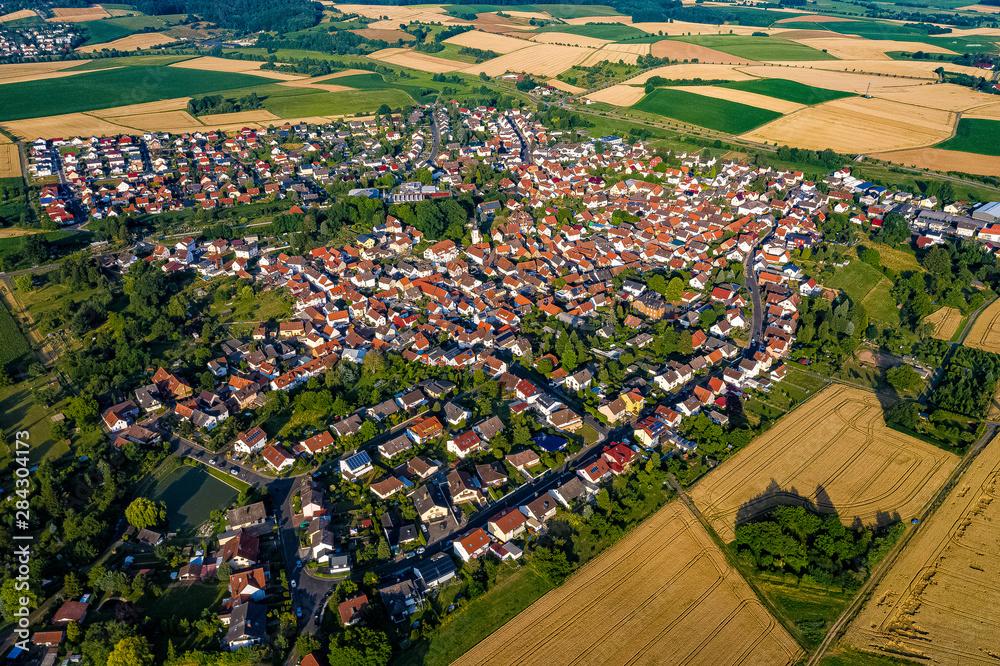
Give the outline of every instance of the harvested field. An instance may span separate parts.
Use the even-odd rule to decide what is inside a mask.
[[[841,385],[831,385],[786,416],[694,487],[691,497],[725,542],[733,541],[737,524],[755,518],[781,504],[808,505],[823,513],[837,512],[847,526],[857,519],[872,525],[883,515],[896,515],[905,521],[917,514],[958,463],[958,457],[933,445],[888,428],[878,399],[873,393]]]
[[[611,43],[604,46],[601,50],[608,51],[614,51],[637,55],[646,55],[650,54],[652,45],[648,44],[635,44]]]
[[[472,24],[480,31],[496,33],[511,32],[510,31],[531,33],[535,30],[535,26],[530,26],[528,19],[507,18],[501,17],[497,14],[492,12],[479,13],[476,20]]]
[[[782,69],[803,68],[852,72],[870,75],[879,75],[872,80],[873,90],[879,79],[883,79],[883,84],[898,85],[903,82],[897,79],[893,82],[890,77],[907,77],[937,82],[940,77],[933,71],[942,65],[937,61],[866,60],[853,61],[845,60],[819,60],[815,61],[797,61],[775,62],[774,65],[782,66]],[[950,72],[963,73],[975,76],[982,76],[983,70],[972,67],[948,64],[946,69]]]
[[[0,23],[8,22],[31,17],[38,16],[35,12],[27,9],[23,9],[0,16]]]
[[[712,86],[673,86],[669,89],[682,90],[703,96],[721,99],[778,112],[784,114],[804,108],[803,104],[793,102],[745,91]]]
[[[170,99],[131,105],[120,106],[106,109],[96,110],[88,113],[102,118],[107,117],[158,113],[168,111],[182,110],[186,108],[187,102],[192,98],[188,97],[179,97]]]
[[[992,353],[1000,353],[1000,299],[998,299],[979,315],[963,344],[969,347],[980,349]]]
[[[937,45],[924,43],[892,40],[881,40],[835,37],[816,39],[799,39],[795,40],[802,44],[818,50],[825,50],[830,54],[840,59],[847,60],[891,60],[886,52],[899,51],[910,52],[921,51],[933,53],[955,54],[955,52]]]
[[[483,72],[490,76],[497,76],[509,72],[521,72],[549,77],[553,77],[575,65],[591,54],[593,50],[580,47],[538,44],[533,46],[489,60],[483,63],[467,66],[462,72],[476,74]]]
[[[85,45],[78,48],[77,51],[84,53],[89,53],[106,49],[112,49],[122,51],[133,51],[143,49],[148,49],[154,46],[173,42],[177,39],[161,33],[138,33],[113,41],[104,43]]]
[[[628,64],[636,64],[640,55],[603,48],[602,49],[592,50],[592,52],[577,64],[584,67],[596,65],[605,61],[617,63],[622,62]]]
[[[968,109],[973,109],[973,113],[964,113],[962,117],[977,116],[977,107],[984,108],[988,114],[992,104],[996,108],[996,112],[1000,114],[1000,102],[997,102],[995,95],[979,92],[963,86],[942,83],[929,85],[919,85],[906,88],[882,91],[878,93],[878,97],[895,101],[951,111],[964,111]]]
[[[287,80],[302,80],[302,75],[259,69],[265,63],[245,60],[236,60],[206,56],[182,61],[168,65],[171,67],[218,72],[245,73],[268,78]]]
[[[900,90],[909,89],[916,81],[878,76],[873,76],[856,73],[821,69],[811,69],[798,67],[748,66],[736,68],[741,72],[760,78],[781,78],[812,86],[862,94],[871,86],[871,93],[875,94],[882,90]]]
[[[412,35],[401,30],[365,28],[352,30],[350,32],[369,39],[378,40],[382,40],[392,43],[401,40],[405,42],[416,41]]]
[[[942,340],[950,340],[957,330],[962,319],[962,315],[961,311],[955,308],[944,306],[924,318],[924,322],[934,325],[934,330],[932,337]]]
[[[969,109],[962,117],[973,118],[1000,120],[1000,102],[992,102],[992,103]]]
[[[672,40],[664,40],[652,44],[651,54],[658,58],[668,58],[681,61],[686,60],[698,59],[698,63],[739,64],[758,64],[754,61],[735,56],[706,47],[694,44]]]
[[[578,94],[585,91],[585,89],[559,80],[555,78],[551,78],[546,81],[546,84],[551,86],[554,88],[573,94]]]
[[[985,13],[1000,13],[1000,7],[996,6],[982,5],[976,4],[957,8],[961,11],[971,11]]]
[[[723,79],[735,81],[749,80],[757,77],[741,71],[732,66],[726,65],[698,64],[680,64],[655,68],[624,82],[629,85],[644,85],[648,79],[654,76],[658,76],[668,79],[692,79],[696,78],[709,79]]]
[[[679,663],[688,664],[792,664],[802,655],[800,648],[766,610],[739,574],[731,568],[704,528],[678,500],[667,505],[608,550],[457,660],[455,664],[466,666],[498,666],[521,664],[623,666],[627,664]]]
[[[936,148],[920,148],[890,152],[872,153],[872,158],[891,161],[903,165],[940,171],[956,171],[974,174],[1000,176],[1000,157],[982,155],[965,152],[948,150]],[[995,351],[1000,352],[1000,344]]]
[[[17,145],[12,143],[0,143],[0,178],[21,177],[23,172],[21,167],[19,151]]]
[[[5,64],[0,65],[0,84],[23,82],[68,76],[83,72],[79,71],[66,72],[61,71],[80,63],[73,61],[56,61],[52,62]]]
[[[388,63],[432,73],[441,73],[454,71],[463,67],[467,67],[468,63],[447,60],[423,53],[412,51],[408,49],[384,49],[374,53],[369,57]]]
[[[1000,619],[990,611],[1000,600],[1000,588],[995,573],[1000,566],[1000,552],[997,548],[996,526],[1000,520],[1000,503],[997,499],[1000,480],[1000,443],[995,438],[978,455],[930,519],[922,525],[848,628],[842,641],[856,647],[943,665],[995,665],[1000,651]]]
[[[439,22],[446,25],[453,25],[458,24],[469,25],[469,21],[464,21],[447,15],[443,7],[422,5],[414,6],[368,5],[355,4],[345,5],[337,4],[336,9],[346,14],[358,14],[372,18],[388,17],[388,19],[370,24],[369,28],[382,29],[398,29],[399,24],[412,22],[425,23]]]
[[[166,112],[107,117],[103,118],[109,122],[146,131],[164,131],[176,133],[180,133],[203,128],[202,123],[185,111],[166,111]]]
[[[631,16],[593,16],[589,17],[565,18],[561,20],[566,23],[572,25],[584,25],[590,23],[614,23],[626,25],[632,25],[632,20]]]
[[[484,50],[491,50],[497,53],[506,54],[532,45],[530,41],[504,35],[488,33],[476,30],[472,30],[449,38],[443,42],[460,46],[476,48]]]
[[[112,16],[99,5],[92,5],[94,6],[79,8],[52,8],[54,18],[45,19],[50,22],[60,22],[64,23],[81,22],[103,19]]]
[[[545,44],[554,44],[583,47],[595,49],[611,43],[609,40],[600,39],[592,37],[559,32],[546,32],[533,35],[529,38],[533,41]]]
[[[671,22],[653,22],[633,23],[632,26],[651,34],[661,34],[665,36],[694,35],[714,35],[729,34],[749,36],[756,32],[774,33],[776,29],[761,27],[734,25],[736,24],[722,26],[710,24],[697,23],[682,21]]]
[[[598,102],[602,102],[618,106],[631,106],[636,103],[645,96],[645,92],[642,87],[623,85],[616,85],[595,92],[587,95],[587,98]]]
[[[98,136],[120,134],[123,132],[123,127],[84,113],[71,113],[59,115],[21,120],[3,122],[2,126],[17,136],[24,139],[47,138],[96,135]]]
[[[792,146],[817,150],[828,148],[842,153],[862,153],[928,146],[938,143],[951,135],[955,120],[954,113],[874,98],[850,97],[803,109],[748,132],[743,137],[760,141],[776,141]]]

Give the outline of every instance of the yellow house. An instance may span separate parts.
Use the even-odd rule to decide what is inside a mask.
[[[631,413],[637,414],[644,408],[644,399],[638,391],[633,391],[621,394],[620,398],[624,401],[626,410]]]

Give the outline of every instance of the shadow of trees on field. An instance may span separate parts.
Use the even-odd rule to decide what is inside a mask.
[[[851,507],[836,507],[823,485],[817,485],[816,490],[809,496],[802,495],[794,486],[784,489],[772,478],[765,490],[743,503],[737,512],[735,527],[757,520],[777,508],[783,506],[792,506],[801,507],[818,514],[836,514],[843,520],[852,518],[852,528],[859,529],[865,525],[860,516],[850,516]],[[877,510],[873,524],[877,528],[885,527],[901,520],[899,513]]]

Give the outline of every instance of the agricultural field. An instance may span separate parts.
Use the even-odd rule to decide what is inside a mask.
[[[772,37],[762,37],[731,35],[694,35],[675,38],[679,41],[695,44],[750,60],[771,62],[778,61],[802,61],[835,60],[834,56],[796,42]]]
[[[793,81],[782,79],[757,79],[748,81],[742,81],[720,84],[720,87],[749,92],[805,105],[812,105],[846,97],[853,96],[850,93],[809,86]]]
[[[396,109],[413,103],[407,94],[399,90],[388,89],[386,90],[353,90],[338,92],[325,92],[284,97],[268,98],[264,104],[266,109],[281,118],[311,117],[352,114],[375,111],[384,103]]]
[[[935,146],[937,148],[991,156],[1000,156],[1000,121],[983,119],[967,118],[961,118],[958,123],[955,136]]]
[[[51,62],[21,63],[0,65],[0,85],[5,84],[62,77],[72,75],[72,71],[64,71],[73,69],[75,63],[71,61],[55,61]]]
[[[590,563],[455,662],[463,666],[519,664],[601,664],[610,666],[640,663],[731,664],[794,664],[803,652],[785,630],[769,614],[739,574],[731,568],[707,532],[681,502],[671,502]]]
[[[935,44],[881,39],[862,39],[838,37],[826,38],[795,39],[799,43],[827,53],[839,59],[850,60],[890,60],[887,52],[911,52],[922,51],[926,53],[939,53],[951,55],[957,55],[954,51]]]
[[[1000,588],[994,573],[1000,565],[1000,555],[996,547],[996,525],[1000,518],[1000,502],[996,501],[1000,476],[1000,444],[995,438],[975,459],[934,514],[917,532],[846,631],[842,642],[850,646],[943,665],[994,664],[1000,651],[1000,620],[988,610],[1000,600]]]
[[[110,107],[213,92],[268,83],[268,79],[241,73],[200,71],[158,66],[140,66],[98,71],[70,77],[59,82],[59,95],[53,95],[52,84],[44,80],[0,85],[0,96],[7,101],[0,110],[0,122],[79,112]]]
[[[665,88],[660,88],[653,91],[636,104],[632,108],[707,128],[735,134],[745,132],[780,117],[780,113],[733,102],[724,99],[710,98],[690,92]]]
[[[22,172],[19,150],[16,144],[4,142],[0,144],[0,178],[22,177]]]
[[[925,317],[924,321],[935,326],[931,337],[942,340],[950,340],[955,335],[962,320],[963,316],[960,310],[946,306],[939,309],[935,312]]]
[[[882,160],[886,160],[909,166],[945,172],[952,171],[986,175],[995,175],[1000,173],[1000,157],[993,157],[980,155],[973,153],[948,150],[942,150],[938,148],[920,148],[915,149],[887,152],[880,152],[872,153],[871,157]]]
[[[504,54],[531,46],[531,42],[527,40],[504,35],[488,33],[472,30],[444,40],[444,44],[451,44],[455,45],[493,51],[497,53]]]
[[[651,48],[651,55],[658,58],[668,58],[679,61],[691,61],[696,60],[700,63],[712,64],[757,64],[755,61],[696,44],[674,40],[662,40],[654,43]]]
[[[93,5],[88,7],[52,8],[53,18],[47,20],[53,22],[61,22],[65,23],[91,21],[108,17],[111,15],[99,5]]]
[[[1000,298],[988,306],[984,311],[980,313],[964,341],[965,346],[979,349],[993,353],[1000,353]]]
[[[499,76],[509,71],[522,72],[548,77],[554,77],[578,63],[591,54],[593,50],[579,47],[548,44],[536,44],[525,48],[481,63],[468,66],[460,71],[472,74],[483,72],[490,76]]]
[[[152,47],[176,41],[173,37],[160,33],[137,33],[108,42],[97,44],[92,43],[80,47],[78,51],[82,53],[90,53],[106,49],[110,49],[122,51],[133,51],[141,49],[148,49]]]
[[[699,86],[672,86],[663,89],[684,91],[705,97],[709,97],[745,105],[759,109],[763,109],[782,114],[790,113],[803,108],[802,104],[743,90],[736,90],[721,86]]]
[[[611,23],[594,23],[581,25],[556,25],[548,26],[538,29],[537,33],[565,33],[571,35],[576,35],[610,41],[622,41],[634,38],[645,38],[649,34],[625,24]]]
[[[861,302],[865,308],[871,320],[876,321],[884,325],[899,327],[899,307],[891,293],[892,283],[887,277],[882,277],[875,286]]]
[[[781,504],[803,505],[825,514],[836,511],[847,525],[857,519],[870,525],[895,517],[906,520],[914,516],[945,481],[958,462],[958,457],[940,448],[889,428],[885,423],[882,405],[873,393],[842,385],[831,385],[789,414],[696,485],[690,497],[725,542],[733,541],[736,525],[761,515]]]
[[[101,44],[109,47],[109,43],[139,33],[146,28],[162,29],[167,27],[167,22],[160,17],[142,16],[114,18],[81,22],[80,26],[86,29],[89,36],[84,45],[88,46]]]
[[[587,98],[597,102],[602,102],[618,106],[631,106],[641,100],[645,95],[644,89],[639,87],[626,85],[614,85],[587,95]]]

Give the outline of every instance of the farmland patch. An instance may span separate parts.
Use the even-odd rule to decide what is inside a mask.
[[[935,147],[948,150],[954,150],[977,154],[993,156],[1000,156],[1000,120],[995,120],[971,118],[961,118],[958,123],[955,136],[939,144]]]
[[[659,88],[645,96],[634,108],[696,125],[729,133],[741,133],[780,117],[780,113],[733,102],[723,99],[709,98],[686,91],[663,88]]]

